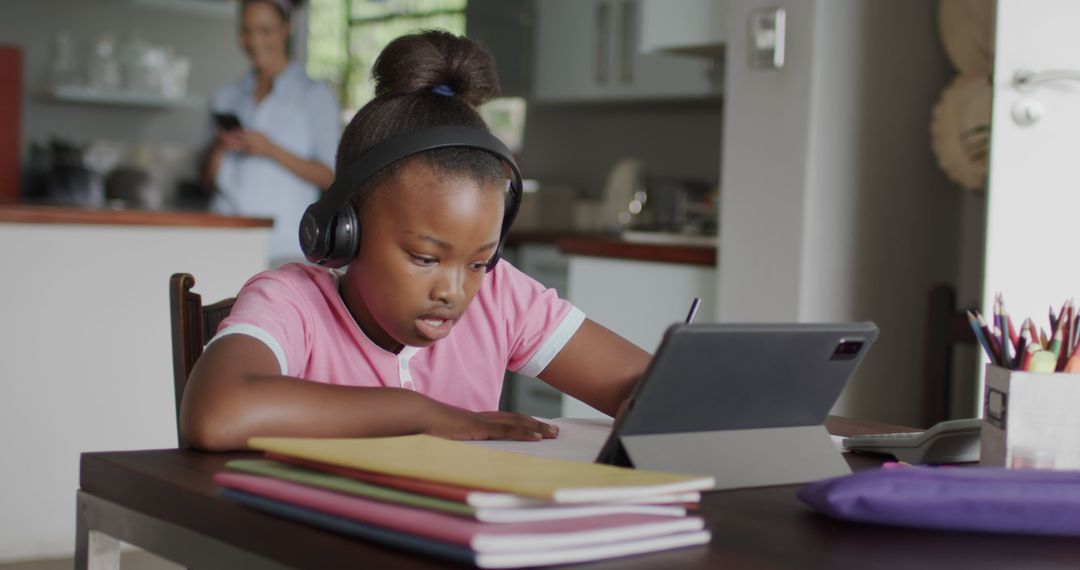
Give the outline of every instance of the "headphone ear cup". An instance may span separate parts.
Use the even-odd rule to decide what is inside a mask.
[[[350,204],[346,204],[335,213],[332,230],[331,242],[328,258],[323,265],[334,268],[342,267],[348,264],[355,256],[358,251],[360,239],[360,227],[355,210]]]
[[[500,258],[505,244],[508,238],[509,231],[520,209],[522,189],[511,182],[507,197],[505,201],[504,215],[499,242],[495,253],[486,267],[486,272],[491,272],[497,264]]]

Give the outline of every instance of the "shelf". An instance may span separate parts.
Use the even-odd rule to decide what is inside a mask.
[[[146,93],[117,91],[105,91],[84,87],[60,87],[46,93],[47,97],[57,101],[73,103],[109,105],[163,109],[172,108],[184,109],[201,107],[204,103],[202,97],[192,96],[173,98]]]
[[[237,3],[232,0],[126,0],[137,7],[158,8],[185,13],[218,17],[235,17],[238,11]]]

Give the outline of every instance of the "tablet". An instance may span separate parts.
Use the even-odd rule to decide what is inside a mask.
[[[626,410],[620,415],[598,458],[598,462],[630,466],[634,465],[621,442],[624,437],[773,428],[792,428],[821,425],[855,370],[877,337],[878,329],[872,322],[832,324],[676,324],[669,327],[646,372],[635,387]]]

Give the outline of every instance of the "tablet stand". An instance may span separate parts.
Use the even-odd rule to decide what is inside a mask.
[[[851,470],[823,425],[807,426],[621,436],[620,441],[631,464],[637,468],[714,476],[717,490],[801,483],[850,474]]]

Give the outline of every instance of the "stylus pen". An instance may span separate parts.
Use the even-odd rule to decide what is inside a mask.
[[[700,298],[694,298],[687,316],[685,320],[685,324],[692,324],[696,316],[700,303]]]

